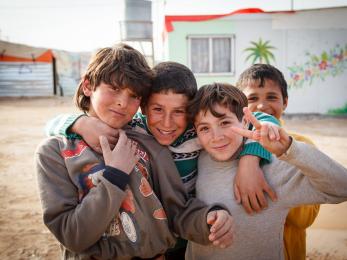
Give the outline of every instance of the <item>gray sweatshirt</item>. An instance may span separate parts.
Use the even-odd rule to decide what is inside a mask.
[[[239,260],[284,259],[283,236],[283,230],[286,217],[290,208],[304,204],[340,203],[347,200],[347,170],[324,154],[313,147],[293,140],[290,149],[278,159],[274,158],[271,163],[263,167],[264,174],[267,181],[276,192],[278,196],[278,202],[269,201],[268,209],[254,215],[248,215],[241,205],[237,204],[233,195],[233,182],[239,161],[219,162],[215,161],[205,152],[201,153],[198,165],[199,174],[196,186],[197,197],[208,203],[224,203],[230,211],[234,219],[235,228],[234,241],[232,245],[224,250],[210,245],[206,246],[200,245],[190,241],[186,253],[186,259],[213,260],[234,259]]]
[[[140,144],[138,152],[141,158],[129,176],[124,173],[117,176],[105,167],[102,156],[96,153],[82,140],[57,137],[48,139],[41,143],[36,152],[36,164],[39,190],[42,206],[44,223],[61,244],[63,259],[130,259],[134,257],[148,258],[164,252],[175,244],[175,233],[184,238],[201,243],[208,243],[209,228],[206,223],[206,216],[211,207],[207,207],[204,203],[196,199],[189,199],[168,149],[160,145],[152,137],[129,131],[127,135]]]

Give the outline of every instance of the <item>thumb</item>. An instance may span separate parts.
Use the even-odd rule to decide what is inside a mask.
[[[212,211],[208,213],[207,218],[207,224],[212,225],[213,225],[216,220],[217,216],[217,211]]]
[[[124,130],[119,130],[119,138],[117,143],[116,146],[121,146],[125,145],[127,141],[127,137]]]
[[[234,196],[237,203],[240,204],[241,202],[241,195],[238,187],[235,183],[234,185]]]
[[[110,152],[110,148],[107,138],[104,136],[99,136],[99,140],[102,152],[104,153],[106,152]]]

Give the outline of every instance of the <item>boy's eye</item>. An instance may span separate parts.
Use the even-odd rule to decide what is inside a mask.
[[[163,109],[159,107],[155,107],[151,109],[156,112],[161,112],[162,110]]]
[[[254,102],[257,101],[258,98],[256,97],[248,97],[248,101],[250,102]]]
[[[228,126],[232,123],[229,121],[222,121],[220,124],[223,126]]]
[[[209,130],[208,127],[204,126],[205,127],[200,127],[196,130],[201,133],[205,133]]]
[[[184,114],[187,112],[184,110],[175,110],[174,112],[177,114]]]
[[[120,87],[116,86],[111,86],[111,88],[114,92],[118,92],[122,89]]]
[[[141,100],[141,97],[135,94],[131,94],[131,96],[130,94],[131,98],[138,100]]]
[[[277,96],[268,96],[268,99],[271,100],[277,100]]]

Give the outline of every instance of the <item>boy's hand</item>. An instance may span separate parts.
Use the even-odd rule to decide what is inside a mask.
[[[259,165],[260,158],[256,156],[250,155],[246,155],[241,157],[237,171],[234,181],[234,195],[237,202],[241,203],[247,213],[251,214],[255,212],[259,212],[263,209],[267,208],[268,203],[265,197],[265,191],[274,202],[277,198],[275,193],[268,184],[265,179],[262,171]]]
[[[225,210],[216,210],[208,213],[207,218],[207,224],[211,225],[209,239],[213,244],[213,245],[218,246],[221,248],[225,248],[231,245],[233,241],[233,232],[234,234],[233,225],[233,220],[231,215]]]
[[[139,159],[139,155],[136,154],[137,146],[128,138],[123,130],[119,130],[119,139],[117,144],[112,151],[107,140],[104,136],[100,136],[100,142],[104,159],[106,165],[116,168],[128,174],[130,174]]]
[[[112,149],[116,145],[118,138],[118,129],[115,129],[109,126],[96,117],[82,116],[71,126],[71,131],[78,134],[83,137],[86,143],[95,151],[102,154],[102,151],[99,140],[99,136],[103,136],[106,137]]]
[[[274,154],[278,157],[287,151],[291,144],[291,139],[284,129],[280,127],[276,126],[272,124],[267,124],[265,123],[261,124],[252,114],[246,106],[243,110],[247,120],[252,123],[255,129],[253,132],[248,130],[235,127],[230,127],[234,132],[243,136],[247,138],[255,140],[259,142],[265,149]]]

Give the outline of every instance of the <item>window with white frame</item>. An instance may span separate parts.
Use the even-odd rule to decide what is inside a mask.
[[[189,56],[189,61],[190,67],[194,73],[199,74],[234,74],[234,44],[235,39],[234,35],[223,35],[219,36],[218,35],[214,36],[188,36]]]

